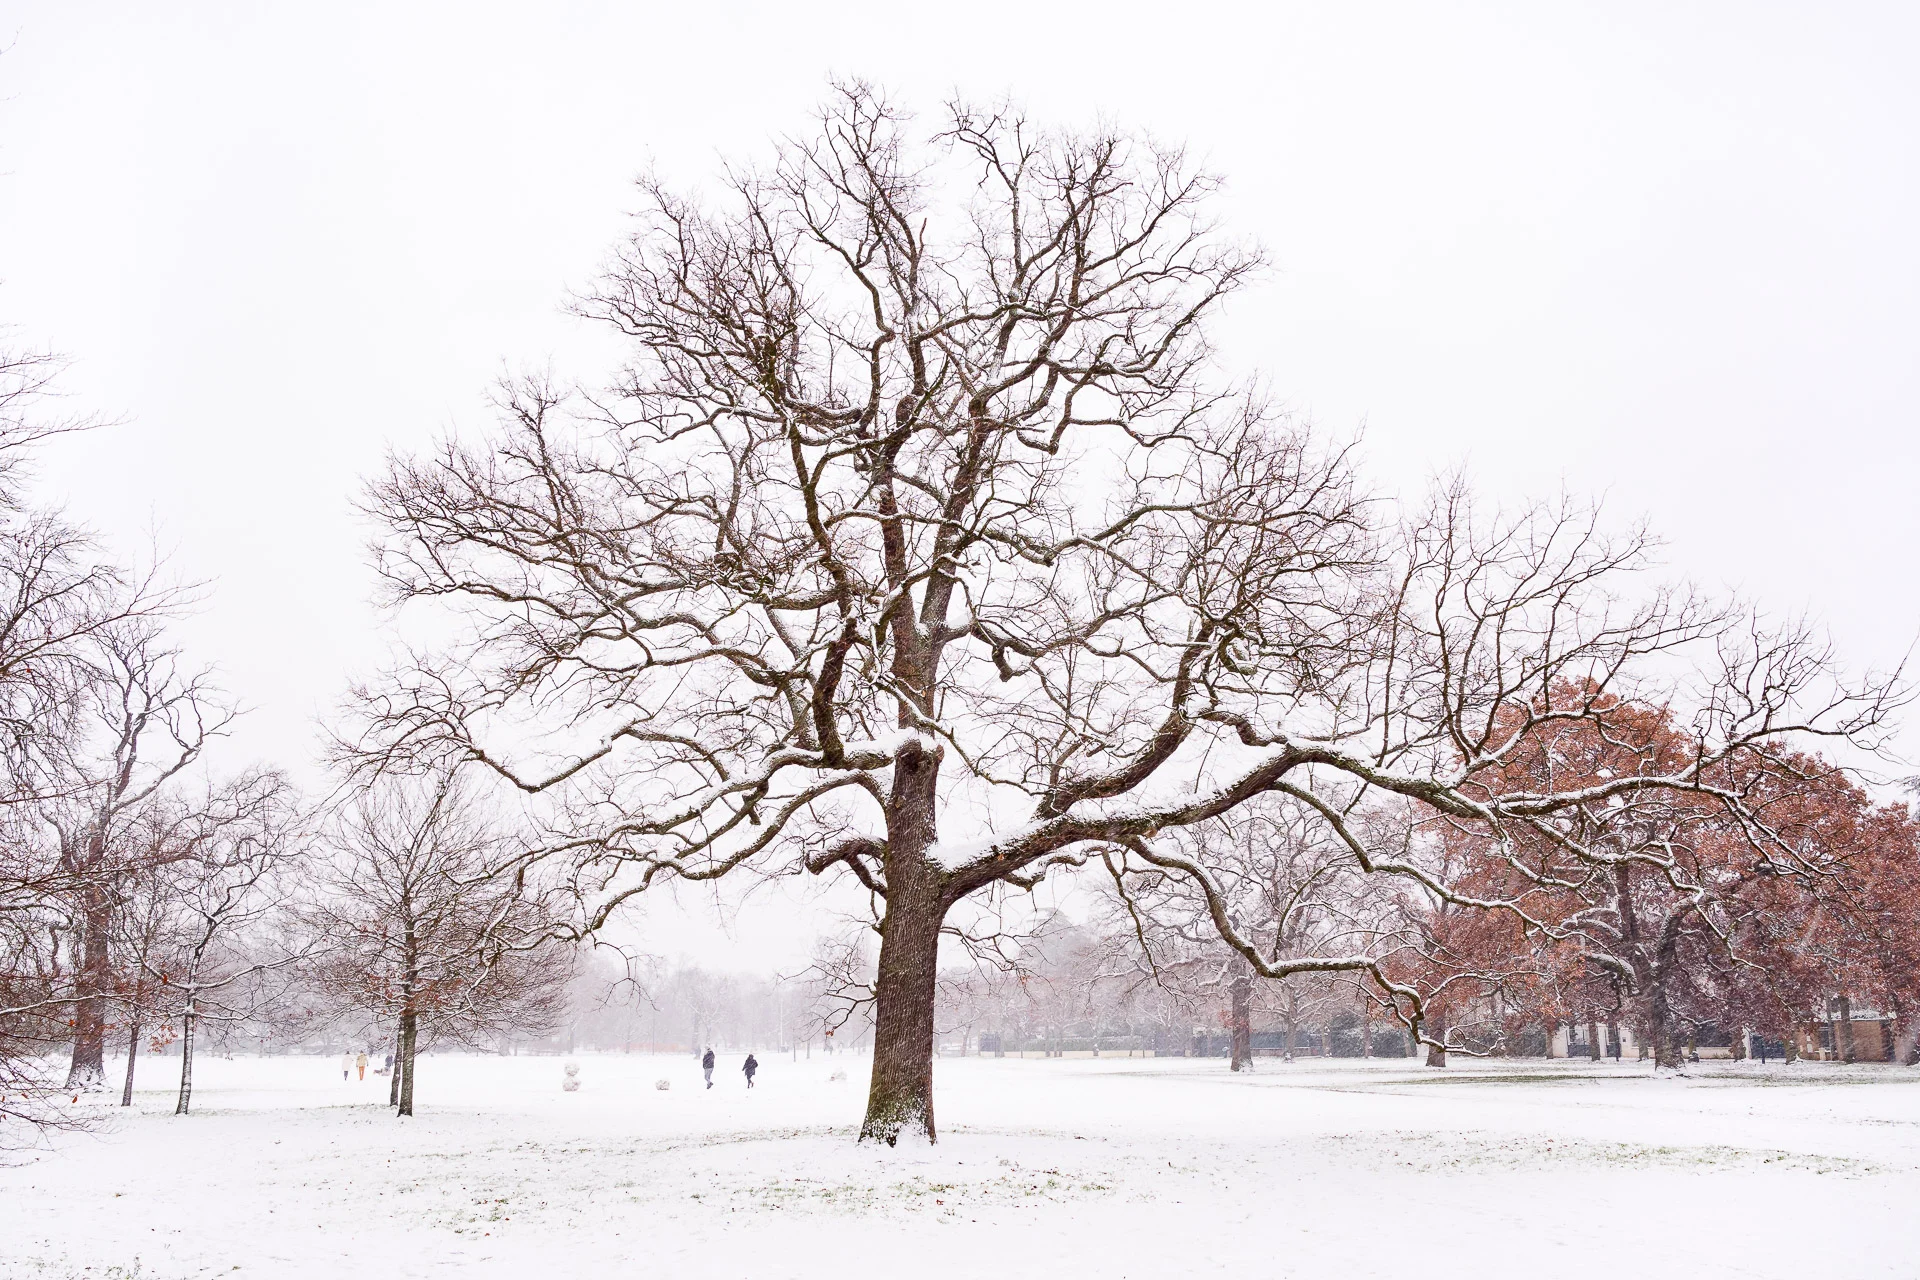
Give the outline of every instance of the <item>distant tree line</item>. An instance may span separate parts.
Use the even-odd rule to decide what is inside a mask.
[[[1405,1022],[1375,988],[1340,971],[1261,977],[1207,918],[1216,909],[1269,959],[1348,953],[1367,956],[1422,997],[1427,1062],[1443,1067],[1449,1053],[1544,1055],[1556,1037],[1595,1058],[1625,1029],[1658,1067],[1679,1067],[1688,1046],[1709,1042],[1739,1058],[1754,1039],[1790,1056],[1808,1029],[1870,1012],[1891,1024],[1893,1042],[1911,1059],[1920,1004],[1920,824],[1904,804],[1875,803],[1845,771],[1812,754],[1737,753],[1690,790],[1607,795],[1607,780],[1659,773],[1690,746],[1666,709],[1568,689],[1558,695],[1599,705],[1596,719],[1574,719],[1513,755],[1485,785],[1523,793],[1594,786],[1597,800],[1518,833],[1390,805],[1365,816],[1374,849],[1391,848],[1450,892],[1368,876],[1300,803],[1286,796],[1249,803],[1230,821],[1193,828],[1186,838],[1211,845],[1212,883],[1142,872],[1109,880],[1108,910],[1083,923],[1048,916],[1000,957],[950,968],[941,988],[942,1041],[1010,1049],[1150,1047],[1160,1053],[1221,1053],[1239,1070],[1255,1051],[1400,1055],[1410,1042]],[[1852,1057],[1847,1032],[1827,1031],[1835,1057]]]
[[[140,1051],[168,1047],[180,1057],[176,1111],[192,1108],[194,1049],[206,1037],[264,1047],[298,1040],[322,1026],[350,1026],[396,1047],[396,1109],[411,1112],[411,1062],[419,1045],[543,1027],[559,1020],[572,951],[553,937],[550,897],[527,879],[490,874],[515,846],[512,816],[477,801],[448,776],[384,777],[311,800],[271,767],[223,768],[216,757],[239,712],[206,668],[191,663],[169,632],[201,595],[155,566],[117,563],[85,528],[32,500],[30,466],[35,445],[91,423],[58,413],[52,385],[61,361],[46,352],[0,347],[0,1126],[76,1123],[80,1096],[105,1090],[109,1054],[125,1055],[120,1102],[129,1105]]]

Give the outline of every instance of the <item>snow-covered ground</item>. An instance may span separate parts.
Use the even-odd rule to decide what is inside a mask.
[[[563,1093],[560,1059],[435,1056],[421,1060],[418,1117],[399,1122],[384,1109],[385,1080],[341,1083],[336,1059],[202,1060],[193,1118],[171,1117],[167,1059],[143,1064],[136,1112],[41,1150],[0,1154],[0,1276],[15,1277],[461,1277],[1167,1277],[1227,1272],[1264,1276],[1792,1275],[1920,1277],[1920,1069],[1719,1064],[1664,1080],[1635,1064],[1464,1062],[1444,1072],[1395,1063],[1265,1061],[1252,1076],[1231,1076],[1222,1060],[942,1060],[935,1069],[943,1140],[933,1149],[874,1150],[855,1145],[866,1060],[770,1055],[751,1094],[729,1055],[706,1092],[691,1058],[581,1056],[581,1090]]]

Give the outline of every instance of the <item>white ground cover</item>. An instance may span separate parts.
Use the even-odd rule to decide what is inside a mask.
[[[202,1059],[192,1118],[172,1117],[168,1059],[143,1062],[135,1112],[31,1151],[0,1152],[0,1274],[9,1277],[457,1277],[1186,1276],[1222,1271],[1272,1276],[1790,1275],[1920,1277],[1920,1068],[1714,1064],[1663,1080],[1641,1065],[1463,1061],[1443,1072],[1400,1062],[1261,1061],[1252,1076],[1232,1076],[1223,1060],[941,1060],[936,1069],[941,1144],[890,1151],[856,1146],[866,1060],[769,1054],[750,1094],[729,1054],[706,1092],[693,1058],[581,1056],[581,1090],[565,1093],[560,1059],[432,1056],[419,1064],[419,1115],[401,1122],[384,1109],[385,1079],[341,1084],[336,1058]]]

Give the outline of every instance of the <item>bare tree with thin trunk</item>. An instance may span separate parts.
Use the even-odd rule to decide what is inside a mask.
[[[1392,880],[1366,875],[1311,808],[1284,794],[1253,798],[1231,814],[1169,836],[1165,843],[1212,869],[1217,904],[1192,877],[1148,865],[1123,875],[1111,862],[1121,923],[1137,938],[1141,960],[1153,974],[1197,1005],[1226,993],[1231,1070],[1252,1068],[1252,1024],[1256,1010],[1282,1024],[1285,1060],[1294,1059],[1301,1026],[1327,1012],[1341,989],[1319,972],[1288,974],[1257,983],[1254,967],[1241,952],[1225,944],[1212,917],[1216,904],[1224,909],[1236,933],[1256,946],[1271,967],[1302,957],[1342,954],[1385,959],[1407,944],[1398,918],[1382,900],[1395,887]],[[1407,833],[1389,834],[1386,812],[1352,816],[1378,850],[1407,846]]]
[[[1610,539],[1572,505],[1487,521],[1456,488],[1399,524],[1358,492],[1347,457],[1217,375],[1207,326],[1261,263],[1209,220],[1214,181],[1177,150],[1116,132],[1047,131],[1010,110],[953,105],[923,132],[876,89],[839,86],[811,133],[778,145],[769,164],[730,170],[721,197],[700,203],[649,180],[638,225],[578,309],[627,341],[626,367],[603,390],[572,392],[538,378],[507,387],[493,438],[394,462],[368,499],[385,531],[377,564],[393,598],[456,606],[460,641],[364,689],[358,755],[473,765],[546,802],[555,835],[526,857],[570,876],[590,930],[650,885],[796,868],[855,877],[876,903],[875,1048],[863,1139],[933,1138],[932,1060],[940,939],[954,905],[1105,856],[1193,880],[1222,936],[1262,978],[1317,971],[1383,976],[1376,956],[1348,953],[1274,960],[1234,925],[1211,868],[1165,838],[1277,790],[1311,808],[1362,871],[1428,880],[1417,863],[1373,851],[1350,815],[1379,794],[1494,824],[1546,820],[1568,796],[1491,794],[1476,781],[1541,723],[1523,710],[1542,684],[1575,677],[1618,685],[1673,670],[1675,652],[1701,644],[1719,664],[1702,683],[1700,758],[1670,775],[1617,780],[1618,790],[1692,786],[1726,750],[1807,728],[1868,734],[1888,707],[1883,688],[1810,701],[1830,673],[1798,634],[1734,644],[1730,614],[1680,593],[1626,589],[1646,560],[1643,538]],[[1403,1017],[1420,1021],[1419,992],[1387,983]]]
[[[501,814],[479,803],[457,778],[444,773],[422,778],[388,777],[353,797],[328,836],[332,863],[321,876],[308,915],[314,930],[331,940],[311,974],[325,999],[343,1012],[363,1014],[392,1038],[396,1049],[391,1094],[399,1116],[413,1115],[415,1066],[420,1049],[437,1039],[477,1044],[505,1031],[541,1032],[556,1024],[564,1009],[574,952],[555,938],[550,905],[534,885],[507,865],[517,847]]]
[[[117,978],[115,1005],[123,1021],[126,1056],[120,1106],[131,1107],[143,1033],[168,1034],[162,1010],[164,984],[160,966],[174,927],[175,885],[170,860],[148,855],[124,873],[116,918],[115,951]],[[150,848],[165,843],[173,834],[164,818],[152,811],[142,823],[137,838]]]
[[[204,1022],[236,1022],[256,1016],[282,996],[289,971],[318,944],[298,936],[289,908],[293,873],[307,850],[292,790],[277,773],[258,772],[235,779],[187,806],[174,826],[172,854],[165,870],[166,908],[173,922],[161,954],[147,959],[145,969],[161,984],[163,1016],[179,1020],[181,1068],[175,1115],[190,1114],[197,1037]]]

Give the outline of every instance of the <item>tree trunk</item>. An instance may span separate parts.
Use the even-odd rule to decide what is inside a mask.
[[[409,1117],[413,1116],[414,1067],[417,1045],[418,1013],[408,1008],[401,1013],[400,1056],[396,1063],[396,1072],[400,1073],[397,1115]]]
[[[73,1049],[66,1089],[73,1092],[91,1092],[105,1086],[106,995],[113,989],[109,943],[111,906],[103,888],[89,888],[84,901],[79,960],[75,970],[75,1008]]]
[[[1650,1003],[1649,1029],[1656,1068],[1679,1069],[1683,1066],[1679,1044],[1672,1033],[1670,1012],[1664,987],[1656,982]]]
[[[890,883],[889,892],[904,899],[897,902],[890,896],[883,926],[875,994],[875,1030],[869,1102],[860,1138],[895,1145],[903,1130],[936,1141],[932,1094],[932,1055],[938,940],[945,905],[937,900],[913,902],[911,890],[903,894]]]
[[[1600,1029],[1596,1018],[1590,1015],[1586,1024],[1588,1043],[1588,1056],[1590,1061],[1595,1062],[1601,1061],[1603,1054],[1600,1036]]]
[[[392,1060],[389,1068],[390,1086],[389,1106],[399,1106],[400,1082],[402,1071],[403,1033],[397,1017]]]
[[[1620,1029],[1618,1020],[1610,1017],[1605,1026],[1609,1045],[1612,1049],[1612,1056],[1617,1060],[1621,1057],[1622,1051]],[[1598,1057],[1598,1050],[1594,1056]]]
[[[1235,971],[1230,982],[1230,1069],[1235,1072],[1252,1069],[1251,1041],[1251,1002],[1252,978],[1240,962],[1236,962]]]
[[[398,1032],[398,1053],[394,1067],[397,1091],[394,1095],[397,1116],[411,1117],[413,1113],[414,1060],[416,1055],[418,1032],[418,1010],[415,1003],[420,986],[419,938],[409,902],[402,951],[401,991],[403,1006],[400,1014]]]
[[[1839,1042],[1836,1046],[1843,1061],[1850,1064],[1857,1060],[1854,1030],[1852,1018],[1850,997],[1843,995],[1837,1001],[1840,1035],[1836,1037]]]
[[[192,1087],[193,1057],[197,1018],[191,998],[183,1015],[183,1027],[181,1043],[182,1063],[179,1093],[176,1108],[176,1115],[189,1115]]]
[[[934,805],[940,755],[909,743],[896,756],[888,808],[887,895],[875,988],[875,1027],[869,1100],[860,1138],[895,1145],[903,1132],[937,1141],[932,1092],[932,1067],[939,932],[949,905],[943,875],[926,857],[935,840]]]
[[[133,1019],[129,1029],[127,1062],[121,1102],[121,1107],[130,1107],[132,1099],[135,1067],[141,1028],[137,1014]]]
[[[1434,1038],[1441,1043],[1429,1044],[1425,1065],[1429,1067],[1438,1067],[1443,1068],[1447,1066],[1447,1051],[1444,1046],[1447,1036],[1447,1018],[1444,1011],[1436,1011],[1432,1021],[1437,1033]]]

